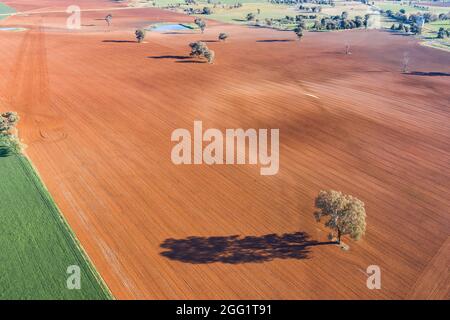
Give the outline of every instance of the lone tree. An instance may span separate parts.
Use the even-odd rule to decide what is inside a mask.
[[[359,240],[365,232],[366,226],[366,215],[364,205],[364,203],[355,197],[333,190],[325,191],[321,190],[315,201],[315,205],[319,210],[314,214],[317,221],[320,222],[322,217],[329,217],[328,221],[325,222],[325,226],[332,229],[331,237],[334,237],[334,232],[337,232],[337,243],[340,244],[342,235],[348,235],[355,240]]]
[[[248,21],[252,21],[255,20],[256,17],[254,13],[248,13],[246,16],[246,20]]]
[[[140,43],[144,40],[146,33],[147,32],[143,29],[139,29],[135,31],[135,35],[138,42],[139,43]]]
[[[303,33],[303,28],[299,25],[292,31],[294,31],[298,38],[298,40],[302,40],[300,39],[302,38],[304,34]]]
[[[213,63],[215,55],[213,51],[208,48],[205,43],[201,42],[202,41],[198,41],[189,44],[191,51],[190,55],[198,58],[203,57],[207,59],[208,63]]]
[[[203,33],[206,27],[206,23],[200,18],[195,18],[194,22],[200,29],[202,33]]]
[[[107,21],[107,23],[109,27],[112,21],[112,16],[113,15],[109,14],[105,17],[106,23]]]
[[[219,40],[224,41],[228,38],[228,34],[226,33],[220,33],[218,37]]]

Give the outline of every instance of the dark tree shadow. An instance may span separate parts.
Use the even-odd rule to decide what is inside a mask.
[[[150,56],[147,58],[156,59],[177,59],[181,60],[184,59],[188,59],[192,58],[191,56],[187,56],[171,55],[164,55],[160,56]]]
[[[426,76],[450,76],[450,73],[440,72],[427,72],[411,71],[413,72],[405,73],[405,74],[409,75]]]
[[[7,157],[11,155],[12,154],[8,148],[6,147],[0,147],[0,157]]]
[[[171,31],[173,32],[164,32],[161,34],[174,35],[178,35],[180,34],[185,35],[189,34],[190,35],[193,33],[191,32],[177,32]]]
[[[104,40],[101,42],[110,43],[137,43],[137,41],[125,40]]]
[[[296,232],[282,235],[274,234],[269,234],[261,236],[249,236],[242,238],[238,235],[218,237],[189,237],[185,239],[167,239],[159,246],[167,250],[160,253],[163,256],[172,260],[195,264],[202,264],[218,262],[232,264],[256,262],[259,263],[273,260],[274,259],[307,259],[310,252],[309,247],[318,245],[331,244],[335,242],[320,242],[310,239],[308,234],[304,232]]]
[[[187,63],[200,64],[207,63],[207,61],[197,60],[178,60],[174,62],[179,63]]]
[[[256,42],[266,43],[279,42],[291,42],[295,40],[289,39],[271,39],[269,40],[257,40]]]
[[[212,43],[219,42],[219,40],[199,40],[202,42],[208,43]]]

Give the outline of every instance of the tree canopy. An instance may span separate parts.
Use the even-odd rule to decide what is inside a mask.
[[[333,190],[323,191],[322,189],[315,201],[315,205],[319,210],[315,214],[316,219],[319,223],[323,217],[328,218],[324,225],[333,230],[333,232],[337,232],[338,243],[340,243],[342,235],[348,235],[355,240],[359,240],[364,235],[366,227],[366,215],[364,205],[362,201],[350,195],[346,195],[341,192]]]

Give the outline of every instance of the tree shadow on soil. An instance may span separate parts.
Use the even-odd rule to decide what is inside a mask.
[[[195,264],[202,264],[218,262],[231,264],[248,263],[260,263],[270,261],[274,259],[308,259],[310,251],[310,247],[320,245],[333,244],[336,242],[320,242],[310,239],[309,235],[304,232],[296,232],[282,235],[274,234],[269,234],[261,236],[249,236],[242,238],[238,235],[218,237],[190,237],[183,239],[167,239],[159,246],[167,250],[160,253],[163,256],[172,260]]]
[[[269,40],[258,40],[255,42],[265,43],[282,42],[291,42],[295,40],[289,39],[271,39]]]
[[[101,42],[108,43],[137,43],[137,41],[125,40],[104,40]]]
[[[408,75],[426,76],[450,76],[450,73],[440,72],[426,72],[412,71],[414,72],[404,73]]]
[[[186,63],[201,64],[207,63],[207,61],[197,60],[178,60],[174,62],[179,63]]]
[[[175,59],[180,60],[193,58],[191,56],[187,56],[173,55],[163,55],[161,56],[150,56],[147,58],[156,59]]]
[[[186,34],[187,36],[187,34],[191,35],[194,33],[192,32],[175,32],[171,31],[173,32],[164,32],[161,34],[172,35],[177,35],[182,34],[182,35]]]

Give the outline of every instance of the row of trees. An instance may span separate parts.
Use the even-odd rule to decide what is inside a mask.
[[[335,6],[335,4],[334,0],[267,0],[271,3],[274,4],[287,4],[292,5],[306,3],[315,4]]]
[[[391,18],[403,23],[414,24],[418,24],[420,28],[422,23],[428,23],[436,21],[441,21],[450,20],[450,12],[446,14],[442,13],[438,15],[431,13],[418,13],[406,14],[405,9],[401,9],[396,13],[390,10],[382,11],[380,12]]]
[[[406,32],[410,32],[414,34],[422,34],[422,28],[424,23],[428,23],[436,21],[442,21],[450,19],[450,12],[446,14],[442,13],[438,15],[430,13],[418,13],[407,15],[404,9],[400,9],[397,13],[394,13],[390,10],[383,12],[387,16],[400,22],[397,27],[394,23],[391,27],[391,30],[398,30]],[[444,29],[443,31],[439,30],[437,34],[438,39],[446,36],[446,30]]]
[[[317,6],[309,7],[303,5],[299,5],[298,8],[300,10],[308,12],[319,13],[322,11],[322,7],[321,6]]]
[[[367,28],[368,24],[368,20],[370,16],[369,14],[366,14],[364,18],[360,16],[356,16],[352,19],[348,19],[348,13],[344,11],[341,15],[332,16],[329,18],[322,18],[319,22],[318,20],[314,21],[313,30],[330,30],[347,29],[351,29],[365,27]]]
[[[1,114],[0,115],[0,147],[6,148],[10,152],[15,153],[13,154],[18,154],[22,152],[22,146],[18,138],[16,126],[19,120],[19,115],[15,112],[6,112]]]

